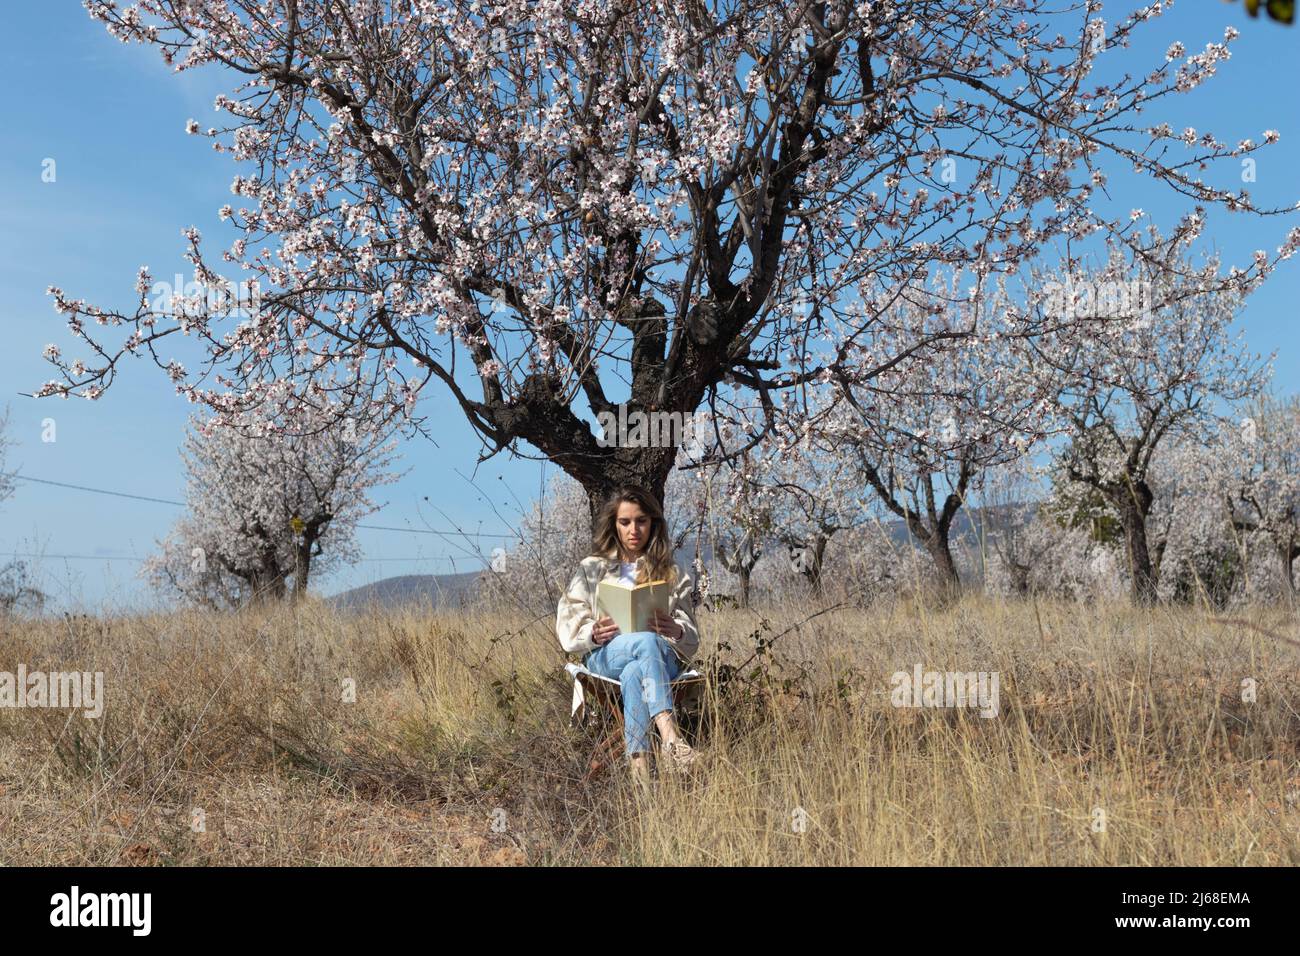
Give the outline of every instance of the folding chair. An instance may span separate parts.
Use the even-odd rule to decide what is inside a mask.
[[[615,762],[624,744],[624,723],[621,684],[617,679],[597,675],[578,663],[567,663],[564,668],[573,680],[571,722],[586,727],[589,715],[588,700],[604,719],[604,732],[599,738],[590,758],[589,769],[584,779],[589,780],[601,769]],[[674,711],[679,715],[697,710],[704,681],[703,675],[692,669],[682,672],[671,684]]]

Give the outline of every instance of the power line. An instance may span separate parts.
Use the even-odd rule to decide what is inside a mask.
[[[0,552],[0,556],[68,560],[117,561],[128,561],[141,562],[148,559],[129,556],[58,554],[35,552]],[[433,556],[429,557],[400,557],[360,558],[359,562],[420,561],[455,561],[460,560],[468,564],[474,563],[474,558],[458,558],[454,556]]]
[[[78,560],[115,561],[132,561],[139,562],[146,559],[127,556],[107,556],[85,555],[56,554],[29,552],[0,552],[0,556],[11,557],[40,558]]]
[[[10,477],[25,481],[120,497],[184,507],[184,503],[175,501],[114,491],[30,477],[16,473],[11,473]]]
[[[186,508],[186,503],[172,500],[115,491],[27,476],[14,472],[10,476],[24,481],[125,498]],[[518,539],[520,534],[513,534],[478,532],[473,533],[456,530],[420,529],[364,524],[357,524],[356,527],[361,529],[437,535],[459,535],[465,538],[483,538]],[[541,533],[559,533],[545,531]]]

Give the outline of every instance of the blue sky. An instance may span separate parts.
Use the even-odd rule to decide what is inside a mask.
[[[192,224],[212,240],[221,235],[216,210],[231,199],[229,183],[237,168],[205,139],[184,134],[190,117],[208,126],[213,97],[234,85],[214,68],[174,75],[152,49],[117,42],[71,0],[9,4],[0,44],[0,73],[10,94],[0,109],[0,315],[7,335],[0,356],[1,404],[9,403],[15,448],[9,464],[36,478],[176,501],[183,497],[184,482],[177,450],[192,410],[147,359],[131,364],[99,402],[21,397],[53,374],[40,352],[51,341],[73,356],[81,354],[44,292],[51,283],[99,305],[128,308],[137,267],[147,263],[158,280],[184,270],[182,229]],[[1228,144],[1277,128],[1282,142],[1259,153],[1254,195],[1265,204],[1290,204],[1300,199],[1300,125],[1292,83],[1300,50],[1300,30],[1248,18],[1240,3],[1183,0],[1131,49],[1107,52],[1106,68],[1148,72],[1175,38],[1195,53],[1232,23],[1243,34],[1217,76],[1189,96],[1175,98],[1143,118],[1211,131]],[[0,563],[12,552],[83,556],[40,560],[40,582],[60,608],[140,605],[151,597],[134,572],[181,511],[174,506],[21,481],[16,495],[0,508]],[[377,490],[384,508],[366,523],[409,528],[508,534],[553,467],[501,455],[474,470],[481,445],[450,398],[433,383],[421,409],[437,425],[437,444],[416,437],[402,445],[403,480]],[[362,530],[363,563],[316,585],[326,593],[396,574],[449,572],[480,567],[476,554],[501,542],[495,538],[459,544],[457,537]],[[1300,291],[1297,261],[1292,259],[1251,299],[1242,320],[1253,351],[1276,352],[1275,389],[1292,393],[1300,366],[1292,316]],[[1274,249],[1298,218],[1260,220],[1214,212],[1205,236],[1230,261],[1244,265],[1255,248]],[[1142,207],[1167,228],[1186,204],[1149,186],[1137,191],[1119,174],[1111,181],[1121,208]],[[1129,5],[1108,4],[1102,16],[1113,23]],[[45,160],[55,160],[55,182],[41,180]],[[47,419],[54,419],[56,441],[41,441]]]

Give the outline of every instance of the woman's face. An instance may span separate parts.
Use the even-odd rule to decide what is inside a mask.
[[[616,527],[621,548],[627,555],[636,556],[644,548],[649,536],[651,520],[638,504],[631,502],[621,502],[616,517]]]

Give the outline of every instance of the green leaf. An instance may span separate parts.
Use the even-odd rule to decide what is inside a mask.
[[[1295,15],[1295,0],[1268,0],[1267,9],[1270,16],[1275,20],[1288,24],[1293,24]],[[1258,0],[1250,0],[1257,5]]]

